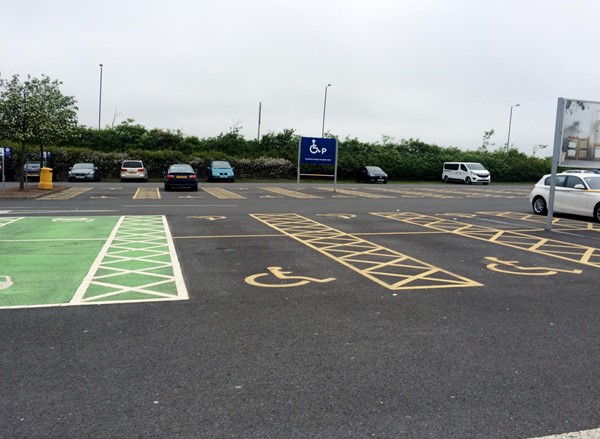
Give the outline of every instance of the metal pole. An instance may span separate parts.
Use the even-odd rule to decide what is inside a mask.
[[[99,97],[99,106],[98,125],[98,130],[102,129],[101,128],[101,117],[102,97],[102,78],[103,68],[103,64],[99,64],[100,68],[100,78]]]
[[[512,112],[514,107],[520,106],[520,104],[516,104],[516,105],[511,106],[510,111],[509,123],[508,132],[508,137],[506,151],[508,153],[510,146],[510,136],[511,130],[512,116]]]
[[[322,129],[322,137],[324,137],[325,119],[326,108],[327,94],[327,89],[333,84],[329,84],[325,87],[324,100],[323,114]]]
[[[263,103],[259,102],[258,120],[258,128],[257,141],[260,142],[260,134],[261,116],[261,108],[262,104]]]

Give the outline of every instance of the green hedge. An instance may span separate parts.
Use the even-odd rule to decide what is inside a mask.
[[[299,137],[290,130],[277,134],[266,134],[259,143],[255,140],[245,140],[235,132],[204,140],[191,137],[185,138],[179,133],[144,132],[143,127],[128,126],[121,129],[127,136],[119,136],[120,130],[84,130],[80,140],[86,145],[102,140],[102,148],[76,147],[65,145],[46,148],[53,154],[49,165],[62,177],[75,162],[93,162],[98,166],[103,178],[118,178],[122,161],[126,159],[138,159],[143,161],[153,179],[162,178],[164,172],[172,163],[190,163],[203,177],[205,168],[211,159],[228,160],[235,167],[237,178],[268,179],[294,179],[297,174],[297,154]],[[542,175],[550,172],[551,159],[530,157],[516,150],[480,151],[464,151],[453,147],[445,148],[411,139],[381,144],[360,142],[356,139],[347,138],[338,141],[338,176],[340,180],[353,179],[358,168],[365,165],[379,166],[386,171],[391,181],[441,181],[442,166],[445,161],[480,162],[490,170],[493,182],[536,182]],[[333,166],[302,165],[302,173],[333,174]],[[14,152],[7,168],[18,169],[20,147],[5,141],[4,145],[12,146]],[[39,160],[39,148],[31,147],[26,148],[31,160]],[[166,143],[173,148],[166,148]]]

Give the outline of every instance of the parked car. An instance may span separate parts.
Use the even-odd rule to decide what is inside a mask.
[[[356,174],[356,178],[357,182],[375,183],[378,182],[385,184],[388,182],[388,175],[380,167],[374,166],[363,166],[358,170]]]
[[[76,163],[68,170],[67,178],[69,182],[80,181],[100,181],[100,174],[98,169],[94,163]]]
[[[40,170],[41,166],[39,161],[27,161],[24,166],[24,172],[25,178],[27,181],[38,180],[39,182],[40,176]]]
[[[554,211],[556,212],[586,216],[592,216],[595,220],[600,222],[600,174],[592,173],[561,173],[556,175],[556,185],[554,201]],[[534,213],[541,215],[547,214],[548,208],[549,193],[551,181],[551,175],[545,175],[536,184],[530,193],[529,197]]]
[[[223,181],[234,182],[235,177],[234,174],[234,169],[228,161],[219,160],[215,160],[210,162],[210,164],[207,168],[206,173],[206,177],[207,181]]]
[[[491,174],[481,163],[461,162],[445,162],[443,165],[442,179],[445,183],[449,183],[451,181],[459,181],[466,184],[479,183],[486,185],[491,182]]]
[[[571,169],[564,171],[564,173],[593,173],[600,174],[600,169]]]
[[[198,191],[198,182],[197,175],[192,166],[185,164],[173,164],[168,169],[164,177],[164,187],[165,191],[169,191],[175,188],[188,188],[194,191]]]
[[[125,160],[122,164],[120,171],[120,178],[122,182],[128,180],[141,180],[145,182],[148,181],[148,171],[144,166],[142,160]]]

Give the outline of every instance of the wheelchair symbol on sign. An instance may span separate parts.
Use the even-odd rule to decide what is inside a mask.
[[[266,269],[270,272],[268,273],[260,273],[248,276],[245,278],[245,282],[251,285],[262,287],[273,288],[292,287],[305,285],[312,282],[319,283],[327,283],[335,280],[335,278],[320,279],[303,276],[288,276],[293,272],[289,271],[282,271],[282,267],[273,266]],[[294,281],[296,282],[275,284],[271,283],[262,283],[257,281],[257,279],[270,276],[271,275],[280,280],[285,281]]]
[[[319,148],[316,144],[316,140],[314,139],[313,138],[312,143],[309,148],[310,153],[313,154],[325,154],[327,150],[325,147],[321,148]]]

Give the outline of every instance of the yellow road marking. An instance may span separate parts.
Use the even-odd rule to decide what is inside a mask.
[[[542,215],[526,214],[507,211],[509,212],[477,212],[480,214],[505,218],[513,219],[535,223],[541,226],[545,226],[548,217]],[[600,224],[581,221],[570,220],[563,218],[553,218],[552,223],[554,225],[560,230],[583,230],[600,231]]]
[[[374,215],[419,226],[467,237],[483,241],[496,243],[505,246],[515,248],[600,268],[600,249],[554,240],[538,237],[521,232],[502,230],[445,219],[409,212],[393,212],[391,213],[371,213]]]
[[[434,191],[421,191],[400,189],[380,188],[376,188],[377,191],[381,191],[386,192],[401,194],[402,197],[411,198],[420,198],[424,197],[439,198],[454,198],[453,196],[449,196],[444,194],[437,193]]]
[[[396,198],[392,196],[376,194],[359,191],[353,190],[336,188],[336,193],[356,196],[368,198]],[[329,187],[320,187],[317,189],[332,192],[335,190]]]
[[[291,271],[282,271],[282,267],[272,266],[274,267],[267,267],[268,273],[260,273],[248,276],[245,278],[245,282],[251,285],[256,286],[270,288],[292,287],[305,285],[312,282],[319,283],[327,283],[335,280],[335,278],[329,278],[321,279],[304,276],[293,276]],[[281,282],[279,283],[266,283],[258,282],[257,279],[269,276],[272,275]],[[293,282],[286,282],[288,281],[295,281]]]
[[[221,220],[227,218],[224,216],[189,216],[186,218],[195,219],[202,219],[210,221]]]
[[[482,284],[439,268],[401,253],[332,228],[296,214],[289,213],[285,214],[250,214],[251,217],[309,247],[345,266],[365,277],[390,290],[445,288],[482,286]]]
[[[219,187],[214,188],[202,187],[202,190],[212,195],[217,198],[222,199],[244,199],[246,198],[242,196],[228,190],[221,188],[217,188]]]
[[[36,199],[41,200],[64,200],[69,199],[88,191],[93,188],[70,188],[63,191],[55,193],[42,196]]]
[[[274,187],[263,187],[260,189],[267,191],[295,198],[300,198],[311,199],[322,198],[322,197],[314,195],[303,193],[299,191],[290,190],[282,188]]]
[[[139,187],[136,191],[133,197],[133,199],[161,199],[161,196],[158,188],[143,188]]]
[[[532,276],[543,276],[554,275],[560,272],[574,274],[581,274],[583,270],[576,269],[572,270],[568,270],[556,268],[540,267],[527,267],[518,265],[518,261],[507,261],[501,260],[495,257],[485,257],[485,259],[491,261],[487,266],[489,270],[510,274]]]

